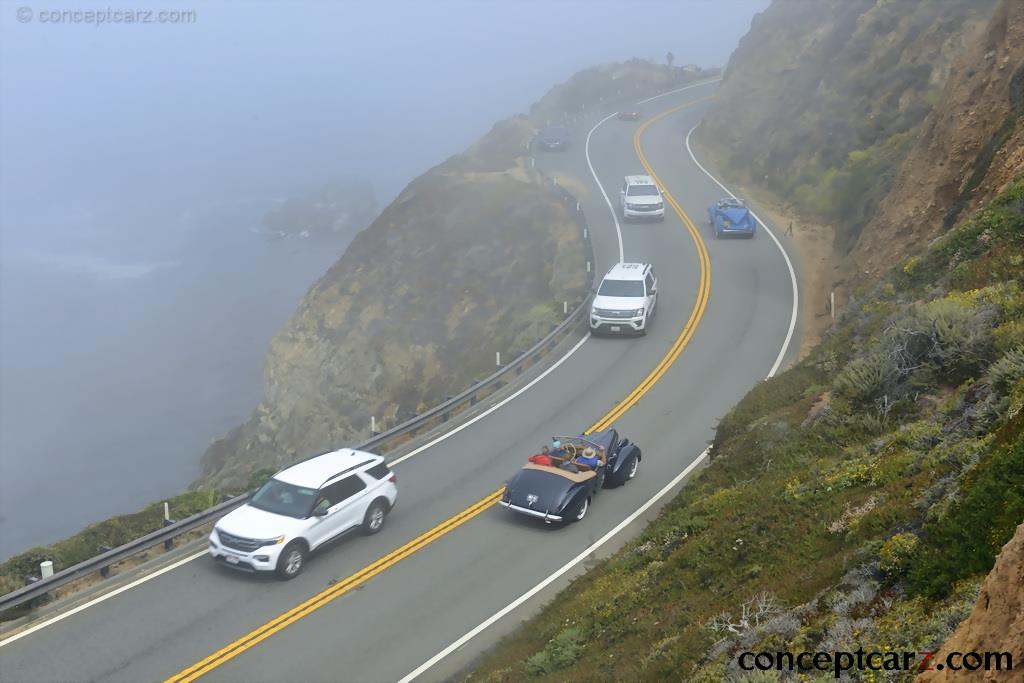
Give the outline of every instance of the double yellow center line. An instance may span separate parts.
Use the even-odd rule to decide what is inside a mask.
[[[692,337],[706,308],[710,293],[711,268],[709,255],[699,231],[691,219],[667,189],[665,183],[660,179],[647,159],[641,144],[641,136],[652,124],[678,111],[714,97],[708,96],[665,111],[649,119],[639,126],[633,137],[634,150],[647,174],[653,178],[662,191],[665,199],[674,210],[687,228],[695,245],[699,260],[699,280],[697,297],[688,320],[666,355],[661,360],[658,364],[628,396],[588,429],[587,433],[598,432],[607,428],[639,401],[673,364]]]
[[[499,500],[503,492],[502,488],[394,551],[263,625],[234,642],[168,679],[167,682],[184,683],[197,679],[293,623],[355,588],[483,512]]]
[[[208,673],[290,625],[357,587],[477,516],[498,502],[503,492],[503,488],[492,493],[468,508],[364,568],[328,588],[184,670],[166,679],[165,683],[189,683]],[[710,292],[710,261],[705,245],[694,223],[667,190],[650,165],[641,147],[641,137],[648,127],[660,119],[710,98],[706,97],[673,108],[654,116],[637,128],[633,138],[634,149],[644,168],[662,189],[666,200],[687,227],[697,249],[700,267],[698,294],[688,321],[668,352],[649,375],[622,401],[585,432],[590,433],[605,429],[640,400],[674,363],[691,338],[705,310]]]

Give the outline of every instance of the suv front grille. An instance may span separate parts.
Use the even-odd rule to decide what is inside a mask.
[[[594,309],[595,314],[601,317],[608,318],[632,318],[636,309],[628,310]]]
[[[218,529],[217,533],[220,540],[223,545],[229,548],[245,552],[252,552],[261,547],[262,547],[262,542],[258,540],[237,536],[230,534]]]

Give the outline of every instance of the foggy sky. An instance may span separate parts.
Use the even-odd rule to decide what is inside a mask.
[[[640,2],[596,0],[288,2],[141,1],[128,3],[6,0],[0,6],[0,208],[15,209],[24,204],[114,202],[123,195],[188,198],[197,194],[282,192],[348,172],[362,172],[390,190],[472,142],[496,120],[525,109],[555,83],[588,65],[635,56],[660,59],[671,49],[679,63],[722,64],[765,0]],[[17,22],[16,10],[25,5],[34,9],[107,8],[195,9],[198,20],[188,25],[59,25]]]

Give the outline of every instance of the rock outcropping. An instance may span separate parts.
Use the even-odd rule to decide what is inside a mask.
[[[1024,663],[1024,523],[1022,523],[1011,540],[1003,547],[992,570],[986,578],[976,604],[969,617],[962,622],[954,633],[933,657],[933,662],[943,662],[949,652],[1010,652],[1013,658],[1013,670],[973,672],[969,674],[948,669],[927,671],[916,677],[916,683],[940,683],[967,679],[983,681],[1019,681]]]

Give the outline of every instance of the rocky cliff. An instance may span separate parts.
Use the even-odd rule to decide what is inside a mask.
[[[795,201],[801,210],[838,224],[838,246],[847,251],[887,190],[895,171],[942,90],[955,60],[983,33],[996,0],[819,0],[776,0],[757,17],[731,57],[717,97],[698,133],[698,140],[708,153],[740,180],[760,184],[780,196]]]
[[[468,151],[451,158],[413,181],[367,229],[357,234],[340,260],[313,286],[285,328],[274,337],[265,365],[265,398],[248,421],[212,445],[202,460],[205,482],[241,485],[257,467],[278,467],[297,458],[334,448],[367,436],[372,415],[386,428],[461,390],[493,369],[495,351],[506,353],[524,349],[561,319],[562,300],[578,300],[587,284],[580,233],[561,202],[544,187],[524,155],[535,129],[526,118],[516,118],[500,123]]]
[[[1005,545],[996,560],[995,565],[985,580],[973,610],[952,635],[934,655],[934,662],[942,662],[950,652],[1010,652],[1013,657],[1014,670],[979,672],[971,675],[975,680],[990,681],[1019,681],[1021,677],[1020,669],[1024,664],[1024,523],[1022,523],[1011,540]],[[936,670],[920,674],[916,679],[917,683],[940,683],[961,680],[968,674],[947,669]]]
[[[1016,0],[1002,0],[982,33],[955,63],[932,111],[923,124],[920,135],[902,165],[888,197],[858,239],[846,271],[856,283],[874,275],[917,250],[950,227],[963,212],[984,203],[1000,191],[1024,166],[1024,4]]]

